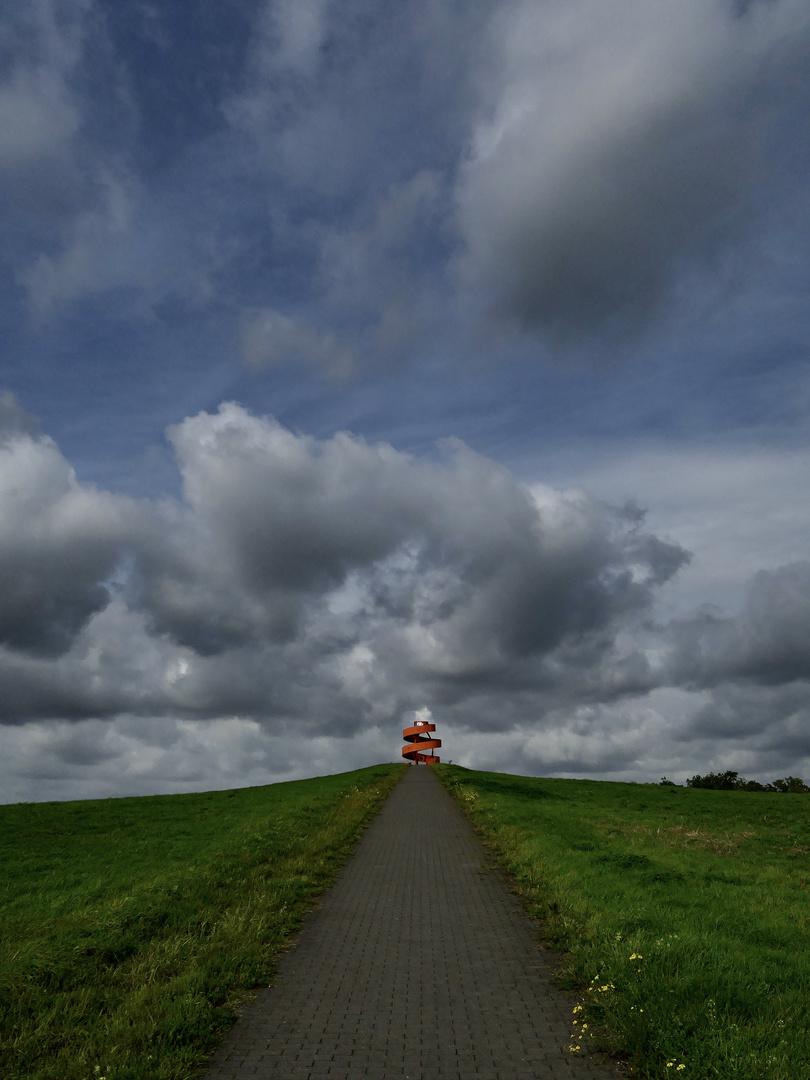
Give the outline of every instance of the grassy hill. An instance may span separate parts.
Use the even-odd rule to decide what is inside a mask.
[[[219,793],[0,807],[0,1075],[7,1080],[186,1080],[199,1068],[249,990],[269,982],[276,959],[319,894],[329,885],[361,831],[402,772],[393,764],[320,779]],[[571,1016],[571,1054],[593,1037],[605,1049],[622,1053],[639,1076],[729,1080],[810,1080],[810,955],[808,933],[810,866],[810,796],[700,790],[646,785],[525,778],[438,765],[437,770],[512,876],[551,943],[564,950],[561,981],[580,992],[581,1004]]]
[[[231,1021],[246,991],[269,982],[276,959],[319,894],[330,884],[362,830],[399,777],[404,766],[388,765],[317,779],[216,793],[6,806],[0,808],[0,1073],[7,1080],[188,1080]]]
[[[516,882],[532,913],[543,920],[549,942],[566,951],[561,980],[579,991],[581,1004],[572,1016],[571,1053],[594,1037],[603,1049],[620,1052],[641,1075],[726,1080],[809,1080],[810,1064],[810,796],[697,790],[653,785],[526,778],[439,765],[438,772]]]

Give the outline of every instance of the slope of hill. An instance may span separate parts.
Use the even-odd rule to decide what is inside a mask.
[[[187,1080],[233,1017],[245,992],[268,982],[278,956],[319,894],[331,883],[361,831],[401,774],[402,765],[384,765],[335,776],[224,792],[0,807],[0,1056],[3,1080]]]
[[[810,1076],[810,943],[808,901],[810,880],[810,799],[807,795],[715,791],[667,786],[527,778],[438,765],[439,773],[505,866],[553,945],[566,950],[560,974],[564,984],[580,991],[580,1003],[572,1017],[571,1053],[596,1033],[602,1048],[623,1054],[642,1076],[732,1080],[808,1080]]]

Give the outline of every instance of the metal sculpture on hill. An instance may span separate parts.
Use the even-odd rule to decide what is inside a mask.
[[[441,740],[429,737],[429,732],[435,732],[435,725],[426,721],[417,721],[414,725],[403,730],[403,739],[413,745],[402,747],[402,756],[410,759],[416,764],[422,763],[429,764],[435,764],[440,763],[440,758],[432,753],[425,753],[426,749],[431,751],[442,746]]]

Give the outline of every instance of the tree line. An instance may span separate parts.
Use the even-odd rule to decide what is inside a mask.
[[[739,775],[738,771],[729,771],[715,773],[711,772],[704,775],[695,775],[686,780],[686,786],[691,788],[721,790],[788,793],[805,793],[810,792],[810,786],[806,785],[801,778],[789,776],[769,783],[763,784],[755,780],[749,780]],[[677,786],[674,782],[663,776],[659,784],[663,786]]]

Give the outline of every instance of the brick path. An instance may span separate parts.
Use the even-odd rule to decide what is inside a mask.
[[[218,1050],[207,1080],[394,1080],[592,1080],[616,1075],[591,1059],[568,1056],[571,1005],[549,982],[549,962],[537,944],[537,932],[492,866],[471,827],[427,765],[409,769],[363,837],[358,848],[317,911],[308,920],[295,945],[282,957],[273,987],[261,991]]]

